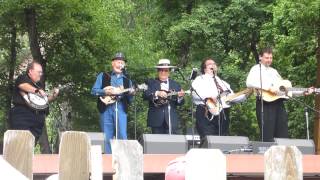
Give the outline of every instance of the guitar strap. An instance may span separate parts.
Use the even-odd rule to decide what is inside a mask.
[[[216,83],[218,90],[219,88],[220,93],[224,92],[223,91],[223,89],[217,81]]]

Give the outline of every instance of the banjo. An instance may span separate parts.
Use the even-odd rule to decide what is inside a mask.
[[[48,108],[49,105],[48,96],[43,96],[38,93],[30,93],[32,92],[27,93],[23,91],[20,91],[20,93],[28,106],[33,109],[36,110],[43,110],[47,108]],[[71,86],[71,83],[70,83],[63,85],[59,85],[57,88],[60,90],[67,88]]]

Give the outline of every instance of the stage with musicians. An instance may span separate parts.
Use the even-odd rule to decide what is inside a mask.
[[[247,87],[235,92],[231,89],[231,85],[219,77],[217,63],[211,58],[204,59],[199,70],[193,68],[188,81],[189,87],[184,90],[178,82],[169,77],[170,72],[179,71],[178,67],[171,65],[170,59],[160,59],[158,63],[154,68],[158,76],[138,85],[130,79],[125,69],[126,60],[122,52],[116,53],[112,60],[112,71],[99,73],[91,90],[91,95],[95,96],[97,105],[100,132],[94,132],[66,130],[57,132],[56,154],[34,154],[35,148],[44,127],[45,118],[49,111],[49,102],[54,100],[59,94],[59,88],[55,89],[54,93],[48,96],[40,85],[30,83],[29,76],[39,81],[42,69],[41,64],[34,62],[30,66],[29,75],[23,75],[17,79],[17,90],[12,109],[11,129],[4,134],[3,149],[0,165],[7,170],[1,174],[5,177],[11,177],[35,179],[92,179],[96,180],[107,179],[121,180],[126,179],[166,180],[227,179],[315,179],[320,178],[319,142],[310,138],[308,111],[319,112],[314,108],[294,97],[320,93],[319,89],[314,87],[304,88],[293,87],[290,81],[282,79],[276,70],[270,67],[272,60],[272,49],[265,49],[261,55],[262,62],[253,66],[248,75],[246,82]],[[246,136],[230,136],[230,111],[234,120],[239,114],[234,114],[232,106],[241,105],[248,100],[253,94],[256,106],[254,111],[248,112],[246,119],[255,115],[257,122],[249,124],[256,127],[258,134],[253,141]],[[284,102],[289,99],[293,99],[306,107],[305,121],[306,139],[289,138],[288,114]],[[130,106],[138,91],[142,91],[142,98],[146,103],[141,105],[146,107],[145,117],[141,118],[145,124],[139,125],[141,137],[136,138],[137,124],[137,106]],[[134,114],[134,140],[128,134],[128,116]],[[191,132],[183,134],[182,121],[189,121]],[[186,105],[186,95],[190,95],[189,107],[180,112],[180,107]],[[67,84],[60,89],[71,86]],[[185,79],[181,72],[181,78]]]

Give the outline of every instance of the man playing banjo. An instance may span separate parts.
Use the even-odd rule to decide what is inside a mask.
[[[44,84],[40,80],[43,73],[41,64],[33,60],[27,67],[26,73],[21,75],[16,79],[13,97],[13,102],[14,106],[11,110],[10,115],[10,122],[9,120],[10,129],[19,130],[29,130],[33,134],[35,138],[35,142],[37,142],[42,132],[43,127],[45,122],[45,117],[48,112],[48,108],[42,109],[37,109],[29,104],[33,102],[27,99],[28,94],[35,94],[39,96],[44,98],[47,102],[47,103],[53,100],[57,97],[59,93],[59,89],[54,89],[53,94],[49,96],[45,93],[44,88]]]

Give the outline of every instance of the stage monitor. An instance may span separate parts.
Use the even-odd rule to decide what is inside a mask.
[[[143,134],[142,142],[141,142],[145,154],[185,154],[188,150],[188,144],[185,135],[178,135],[158,134]]]
[[[100,145],[101,147],[101,149],[103,153],[105,152],[104,149],[104,133],[102,132],[86,132],[90,138],[91,142],[91,145]]]
[[[252,151],[249,146],[249,141],[248,137],[240,136],[206,136],[204,141],[201,147],[203,148],[216,149],[220,149],[223,153],[228,154],[232,153],[233,154],[251,153]]]
[[[250,143],[252,147],[253,154],[264,154],[272,145],[276,145],[276,143],[274,142],[267,142],[255,141],[251,141]]]
[[[301,139],[297,139],[279,138],[274,138],[275,143],[278,145],[291,146],[295,146],[300,150],[302,154],[315,154],[315,147],[314,142],[313,140]]]

